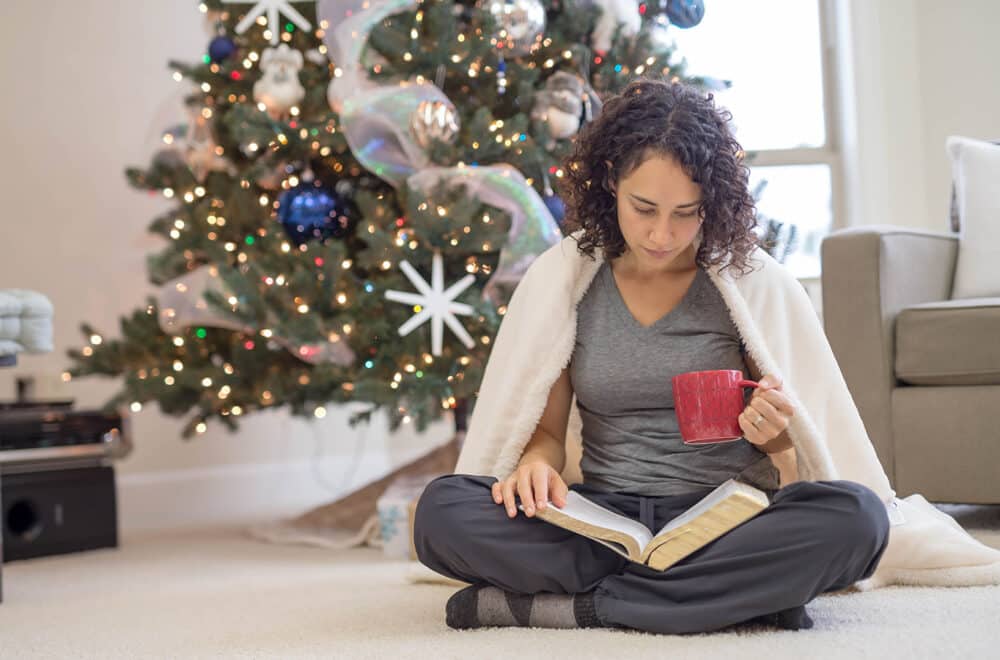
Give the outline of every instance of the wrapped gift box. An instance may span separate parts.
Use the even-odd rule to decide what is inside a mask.
[[[415,508],[420,495],[428,483],[441,475],[436,473],[423,475],[404,475],[392,482],[378,499],[376,504],[380,537],[385,556],[396,559],[416,559],[413,537],[413,524]]]

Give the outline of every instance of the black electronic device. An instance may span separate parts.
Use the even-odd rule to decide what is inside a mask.
[[[102,465],[95,466],[42,470],[5,475],[0,483],[0,503],[3,513],[3,562],[118,546],[117,513],[117,502],[113,467]]]
[[[0,403],[0,509],[2,529],[0,536],[0,562],[118,546],[116,487],[112,461],[128,455],[132,449],[127,416],[99,411],[71,410],[72,401],[19,401]],[[0,602],[2,598],[2,585],[0,581]]]
[[[117,413],[84,410],[76,411],[62,405],[12,403],[0,404],[0,474],[6,475],[27,472],[104,464],[127,455],[132,447],[126,425],[128,420]]]

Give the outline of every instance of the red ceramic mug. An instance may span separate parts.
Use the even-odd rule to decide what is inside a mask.
[[[732,441],[743,437],[743,432],[739,425],[738,417],[745,407],[743,387],[760,387],[757,382],[744,379],[741,370],[710,370],[683,373],[672,377],[674,405],[681,435],[685,444],[696,444]]]

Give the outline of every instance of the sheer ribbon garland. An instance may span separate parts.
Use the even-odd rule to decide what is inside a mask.
[[[317,4],[317,17],[323,29],[328,58],[339,68],[328,89],[328,102],[339,115],[339,124],[354,155],[364,167],[398,189],[403,187],[426,195],[440,181],[467,185],[467,192],[485,203],[501,209],[510,215],[511,223],[508,239],[502,248],[496,270],[484,289],[484,297],[498,302],[497,286],[517,283],[535,257],[562,239],[561,231],[541,197],[517,169],[506,163],[482,166],[440,167],[431,164],[425,150],[416,142],[409,128],[412,115],[423,101],[451,103],[440,87],[427,82],[405,81],[386,83],[371,80],[363,63],[370,31],[381,19],[421,4],[413,0],[320,0]]]

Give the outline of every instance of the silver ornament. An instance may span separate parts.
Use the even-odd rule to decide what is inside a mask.
[[[558,71],[548,78],[543,89],[535,93],[531,116],[534,122],[547,125],[549,138],[545,147],[552,148],[556,139],[568,139],[577,133],[582,123],[589,123],[601,111],[602,103],[595,90],[581,76],[565,71]]]
[[[449,101],[433,100],[424,100],[419,103],[411,118],[410,129],[414,139],[422,148],[427,149],[434,139],[446,142],[453,142],[459,129],[456,109]]]
[[[492,36],[503,45],[503,50],[517,56],[529,53],[532,46],[540,40],[545,30],[546,24],[545,9],[539,0],[477,0],[475,8],[491,13],[498,26],[498,33]]]

